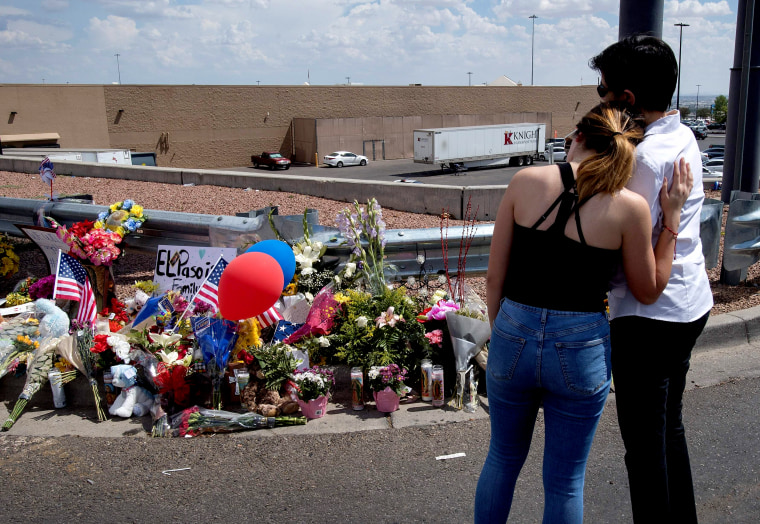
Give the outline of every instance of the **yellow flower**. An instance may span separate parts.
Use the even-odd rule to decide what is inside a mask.
[[[282,294],[284,296],[292,296],[296,294],[297,290],[297,284],[295,283],[290,283],[285,289]]]
[[[130,213],[133,217],[140,218],[143,216],[143,207],[140,205],[135,204],[130,208]]]
[[[93,229],[103,229],[104,227],[104,222],[99,220],[100,221],[96,221],[93,225]]]
[[[124,237],[127,233],[126,229],[124,227],[120,226],[118,226],[115,231],[118,234],[122,237]]]
[[[109,206],[110,211],[113,212],[117,211],[117,210],[121,209],[123,202],[119,201],[121,202],[118,202]]]
[[[339,292],[334,295],[334,299],[339,303],[342,304],[350,302],[350,297],[340,292]]]

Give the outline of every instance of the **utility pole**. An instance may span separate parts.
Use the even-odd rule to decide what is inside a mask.
[[[350,76],[346,76],[348,77],[345,77],[347,81],[347,85],[351,86],[349,85],[351,85],[350,82]]]
[[[531,86],[534,85],[534,46],[535,24],[535,19],[539,18],[534,14],[528,18],[532,19],[532,33],[531,56]]]
[[[679,44],[678,67],[677,97],[676,108],[680,113],[680,88],[681,66],[681,55],[682,39],[683,27],[688,27],[689,24],[682,23],[678,23],[673,25],[680,27]]]
[[[697,84],[697,93],[696,104],[695,117],[698,118],[698,115],[697,115],[699,107],[699,90],[701,85],[699,84]]]
[[[470,72],[467,72],[468,76],[468,86],[471,86],[471,75],[474,73]]]
[[[120,69],[119,58],[120,54],[116,52],[115,56],[117,59],[117,64],[118,78],[118,82],[120,86],[121,84],[120,73]]]

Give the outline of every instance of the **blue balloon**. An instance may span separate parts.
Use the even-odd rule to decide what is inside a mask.
[[[282,270],[284,278],[284,283],[283,290],[287,287],[291,281],[295,273],[296,265],[295,257],[291,248],[287,243],[279,240],[270,239],[261,241],[249,247],[245,252],[257,252],[269,255],[275,259],[280,266]]]

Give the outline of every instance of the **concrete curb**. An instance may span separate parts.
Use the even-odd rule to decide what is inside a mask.
[[[702,352],[745,344],[750,345],[758,342],[760,335],[760,305],[748,309],[722,314],[709,318],[707,324],[695,346],[694,353]]]

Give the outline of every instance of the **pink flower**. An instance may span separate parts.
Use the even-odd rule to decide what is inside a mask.
[[[432,319],[439,320],[444,320],[447,311],[455,311],[459,310],[459,305],[453,301],[449,300],[439,300],[436,305],[433,306],[427,314],[428,320]]]
[[[442,348],[442,337],[443,333],[441,329],[437,329],[433,331],[425,334],[425,336],[428,340],[431,345],[436,345]]]
[[[376,327],[379,328],[386,326],[395,327],[397,322],[406,322],[400,315],[394,313],[394,307],[390,306],[385,313],[382,314],[375,319]]]

